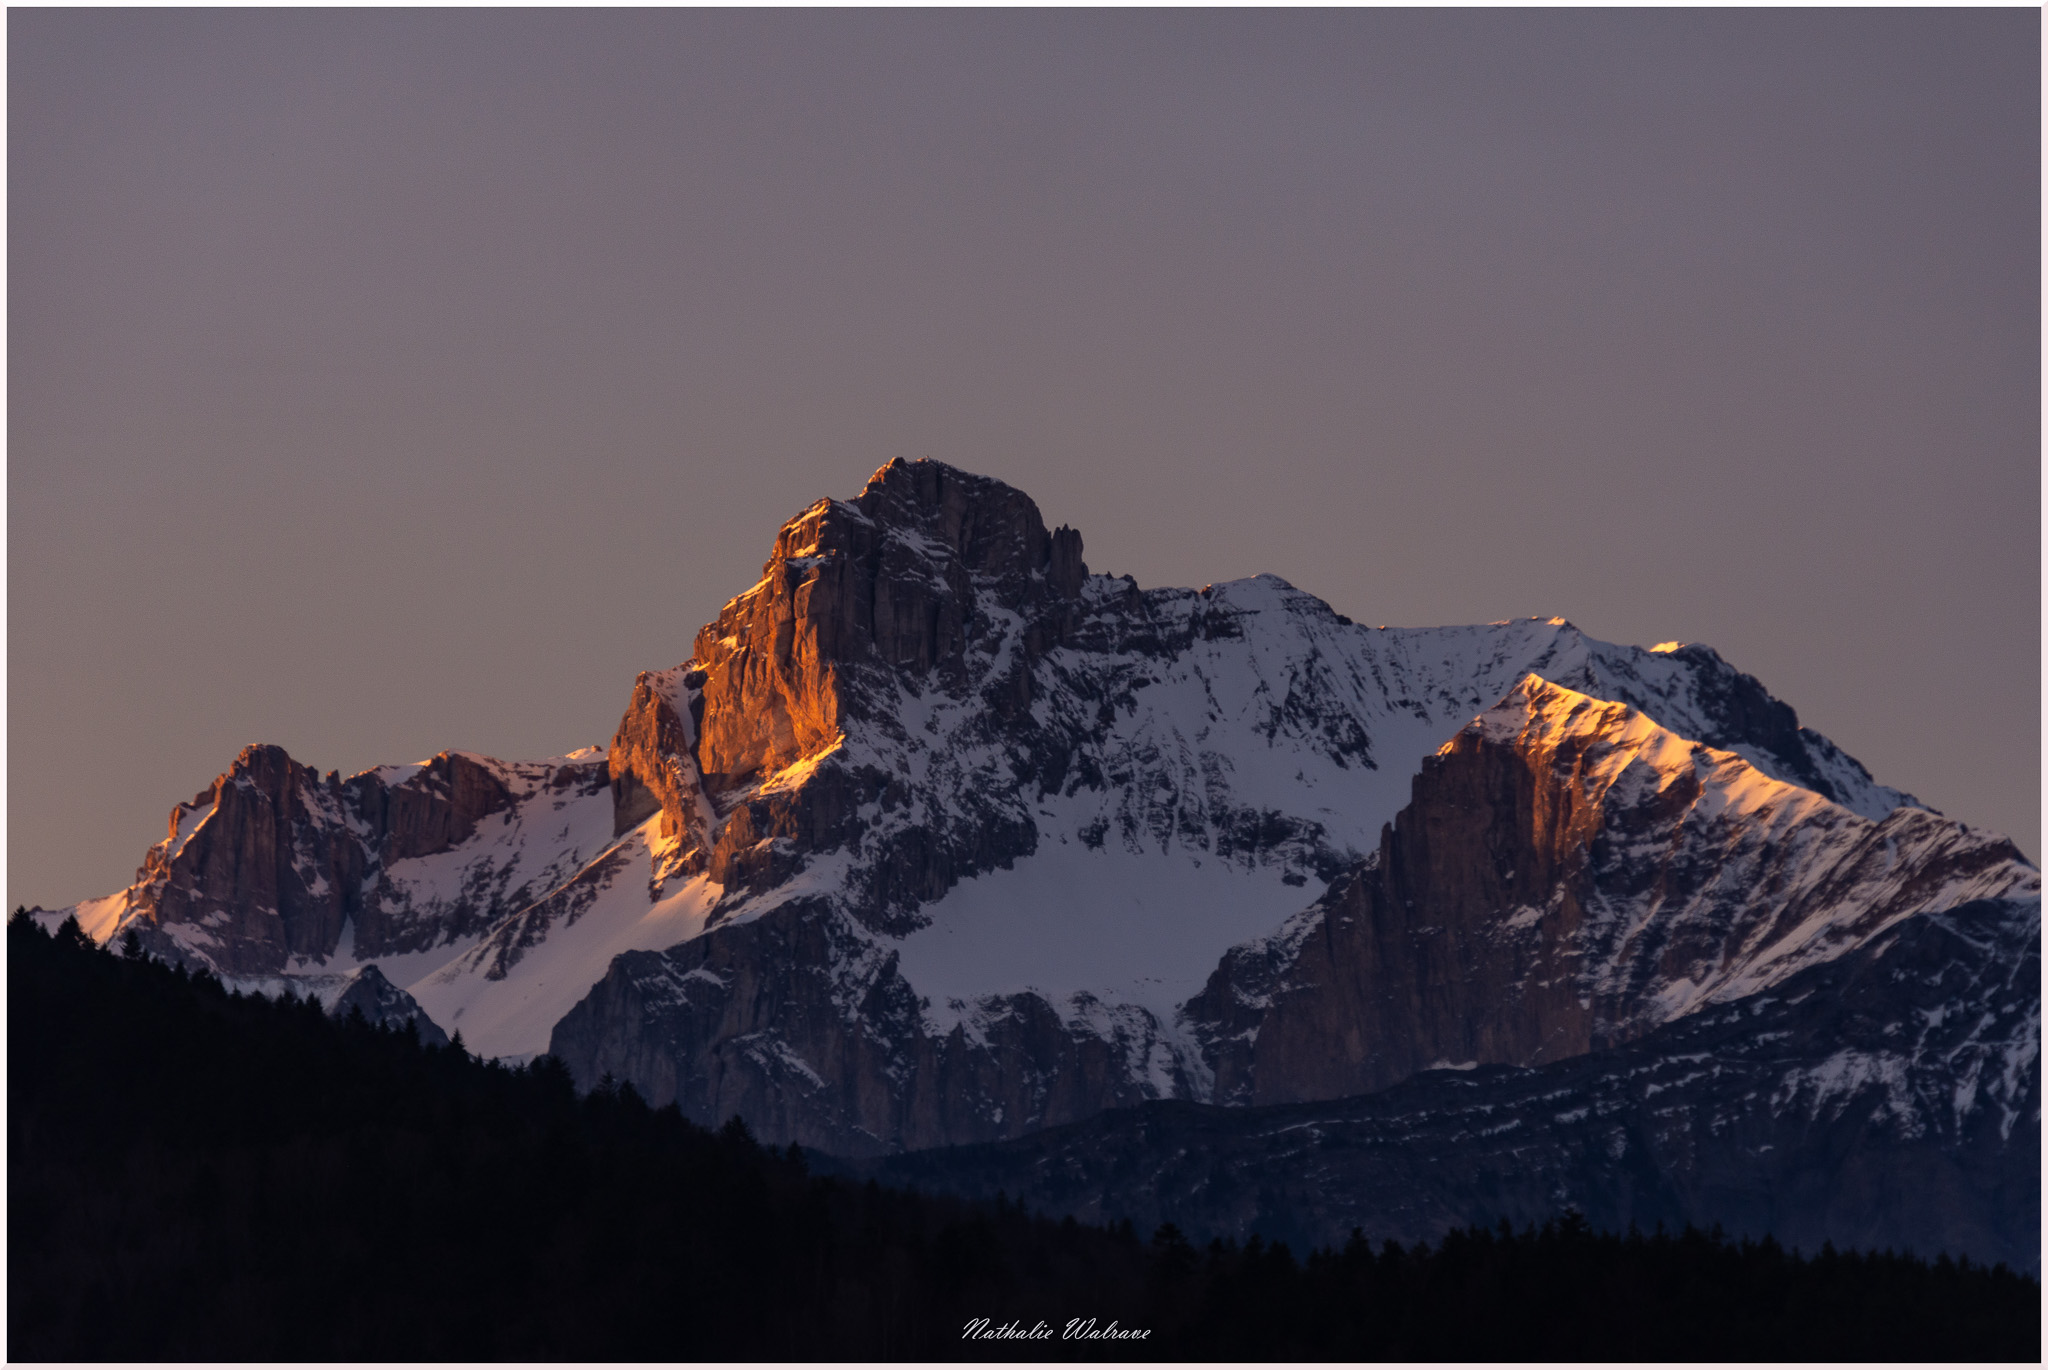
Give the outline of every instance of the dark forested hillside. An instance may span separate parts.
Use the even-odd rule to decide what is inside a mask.
[[[236,997],[211,978],[95,949],[72,923],[53,937],[22,917],[9,922],[9,1358],[14,1359],[787,1359],[914,1358],[2039,1359],[2039,1285],[2004,1269],[1827,1251],[1814,1258],[1701,1233],[1598,1235],[1570,1214],[1538,1230],[1464,1230],[1435,1248],[1351,1245],[1301,1256],[1283,1247],[1049,1221],[1004,1202],[984,1206],[811,1175],[801,1154],[758,1147],[737,1121],[714,1133],[611,1087],[580,1097],[555,1061],[512,1070],[361,1021],[333,1022],[312,1002]],[[1091,1328],[1147,1332],[1137,1340],[1063,1335]]]

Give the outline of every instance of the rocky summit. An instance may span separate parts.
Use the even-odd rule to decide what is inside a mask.
[[[822,499],[783,525],[759,578],[697,633],[689,660],[638,676],[608,747],[516,764],[459,752],[342,779],[256,746],[171,818],[128,890],[66,910],[102,941],[134,929],[146,949],[254,985],[358,983],[381,1017],[419,1015],[489,1056],[558,1055],[586,1085],[607,1074],[706,1123],[741,1114],[758,1135],[856,1158],[1006,1140],[1133,1106],[1288,1108],[1349,1099],[1378,1123],[1354,1164],[1391,1176],[1406,1135],[1435,1152],[1482,1134],[1472,1110],[1524,1110],[1532,1088],[1616,1098],[1612,1063],[1686,1099],[1680,1057],[1729,1055],[1759,1006],[1837,995],[1855,966],[1962,963],[1984,935],[2038,945],[2039,873],[2006,839],[1962,825],[1887,787],[1709,647],[1603,644],[1561,618],[1430,629],[1369,628],[1276,577],[1150,591],[1088,569],[1078,531],[1048,527],[1023,492],[941,463],[892,461],[851,500]],[[1700,1085],[1699,1108],[1746,1111],[1757,1137],[1806,1136],[1838,1100],[1913,1084],[1955,1115],[1921,1133],[1936,1152],[1967,1135],[1975,1167],[2032,1166],[1997,1202],[2038,1207],[2038,976],[1982,990],[2004,1033],[1995,1051],[1956,1054],[1914,1026],[1919,1000],[1871,998],[1880,1019],[1806,1014],[1776,1055]],[[1461,1123],[1387,1122],[1400,1090],[1449,1090]],[[1897,1046],[1895,1067],[1836,1066],[1851,1028]],[[1124,1143],[1066,1152],[1081,1171]]]

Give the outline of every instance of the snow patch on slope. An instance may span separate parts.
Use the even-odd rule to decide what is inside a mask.
[[[589,902],[558,927],[549,928],[505,969],[491,938],[403,986],[446,1031],[461,1031],[469,1048],[485,1056],[522,1057],[546,1052],[553,1025],[603,977],[613,958],[626,951],[666,949],[700,935],[722,888],[699,876],[650,903],[646,824],[618,843],[620,860]]]
[[[1235,865],[1184,850],[1135,853],[1113,845],[1094,850],[1079,840],[1049,842],[1009,871],[998,870],[962,882],[926,909],[930,924],[894,942],[903,976],[929,1002],[928,1015],[937,1030],[948,1031],[978,999],[1032,990],[1052,1002],[1086,991],[1106,1003],[1140,1005],[1168,1024],[1181,1003],[1198,991],[1227,947],[1275,927],[1302,906],[1305,892],[1278,868]]]

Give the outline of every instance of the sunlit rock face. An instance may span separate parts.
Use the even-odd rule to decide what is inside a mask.
[[[1011,718],[1029,709],[1032,664],[1073,629],[1085,574],[1079,535],[1066,527],[1049,534],[1031,500],[1001,483],[929,461],[883,467],[853,501],[822,500],[782,527],[760,580],[698,633],[693,660],[670,671],[641,676],[610,752],[619,832],[658,812],[677,875],[708,874],[734,895],[759,895],[788,879],[805,854],[871,841],[862,869],[871,895],[859,911],[865,921],[888,927],[965,875],[1030,851],[1031,827],[983,806],[960,822],[930,814],[913,829],[876,830],[871,811],[915,804],[903,775],[860,750],[844,750],[846,738],[901,731],[901,702],[929,693]]]
[[[234,974],[280,971],[291,956],[322,956],[333,948],[348,917],[359,910],[370,852],[347,818],[357,794],[325,781],[274,746],[246,747],[210,789],[172,810],[167,840],[150,849],[138,876],[153,924],[179,924],[206,936],[217,949],[216,965]]]
[[[848,1154],[999,1140],[1149,1100],[1312,1101],[1379,1089],[1440,1065],[1540,1066],[1642,1039],[1969,900],[2038,901],[2038,876],[2004,840],[1967,830],[1886,787],[1707,647],[1602,644],[1560,618],[1417,630],[1360,625],[1276,577],[1153,591],[1086,568],[1079,533],[1052,529],[1021,491],[936,462],[894,462],[849,500],[820,500],[779,531],[762,575],[696,635],[691,659],[637,677],[609,747],[528,764],[456,754],[340,780],[258,748],[174,821],[134,888],[77,910],[96,937],[135,925],[156,948],[242,975],[347,975],[371,959],[435,1021],[487,1056],[560,1055],[586,1084],[608,1073],[706,1123],[741,1113],[760,1136]]]
[[[401,956],[475,936],[573,874],[584,858],[576,846],[544,852],[523,842],[525,825],[571,799],[601,793],[607,779],[602,755],[511,765],[463,753],[444,753],[415,765],[377,768],[346,779],[302,766],[277,746],[248,746],[209,788],[171,811],[168,837],[148,850],[134,885],[114,896],[77,906],[83,923],[103,940],[133,928],[153,954],[202,963],[232,977],[267,977],[324,966],[348,947],[356,958]]]
[[[952,696],[991,683],[974,654],[993,655],[1016,628],[1024,651],[1015,665],[1018,679],[1071,622],[1085,569],[1074,530],[1049,534],[1031,500],[1003,484],[932,462],[897,462],[881,469],[854,501],[821,500],[782,528],[758,585],[733,600],[696,638],[694,661],[703,678],[703,722],[697,746],[698,764],[717,790],[783,769],[834,745],[850,718],[872,721],[898,674],[930,682]]]
[[[1907,806],[1873,822],[1798,786],[1771,779],[1735,755],[1678,737],[1627,705],[1593,699],[1530,676],[1423,763],[1411,795],[1370,860],[1333,883],[1325,897],[1274,936],[1231,950],[1186,1014],[1207,1047],[1219,1102],[1271,1103],[1373,1092],[1431,1067],[1545,1063],[1620,1044],[1711,1003],[1754,995],[1806,966],[1838,957],[1904,917],[1981,898],[2038,897],[2039,876],[2009,841]]]

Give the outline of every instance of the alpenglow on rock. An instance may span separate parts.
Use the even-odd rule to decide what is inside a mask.
[[[1410,804],[1397,815],[1374,853],[1273,935],[1233,949],[1186,1011],[1216,1070],[1216,1102],[1271,1103],[1374,1092],[1431,1067],[1545,1063],[1623,1044],[1710,1004],[1753,996],[1811,965],[1837,959],[1908,916],[1983,899],[2038,896],[2038,876],[2012,844],[1912,806],[1874,820],[1760,772],[1736,754],[1684,739],[1627,705],[1593,699],[1530,675],[1422,763]]]
[[[1707,647],[1602,644],[1559,618],[1433,629],[1368,628],[1271,575],[1195,589],[1152,589],[1087,569],[1078,532],[1051,528],[1022,492],[937,462],[892,462],[852,500],[821,500],[783,526],[760,577],[696,635],[689,660],[639,676],[609,746],[532,764],[448,752],[430,762],[324,779],[272,748],[253,748],[173,821],[130,889],[77,910],[96,937],[136,926],[149,947],[247,978],[346,974],[372,961],[434,1021],[486,1056],[560,1055],[586,1084],[607,1073],[705,1123],[741,1113],[759,1136],[851,1155],[1000,1140],[1152,1099],[1249,1104],[1356,1096],[1439,1066],[1536,1066],[1645,1039],[1972,901],[2038,908],[2039,875],[2005,839],[1969,829],[1888,788]]]

